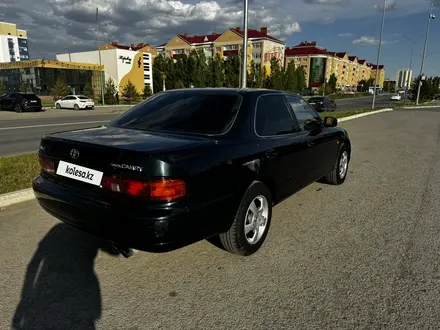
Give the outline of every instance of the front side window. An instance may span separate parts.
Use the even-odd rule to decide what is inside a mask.
[[[232,125],[238,112],[242,98],[239,94],[233,93],[229,94],[190,92],[185,91],[183,92],[171,92],[156,95],[137,105],[132,109],[110,123],[113,126],[132,129],[157,131],[174,132],[193,134],[201,134],[216,135],[225,133]]]
[[[288,95],[287,99],[300,125],[301,130],[310,131],[315,128],[317,124],[320,124],[322,120],[320,116],[315,112],[313,108],[302,99],[296,96]]]
[[[293,119],[286,103],[282,95],[264,95],[259,98],[256,109],[255,128],[257,134],[261,136],[272,136],[286,134],[290,134],[295,132]]]

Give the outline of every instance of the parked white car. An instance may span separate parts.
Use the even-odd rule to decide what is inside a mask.
[[[400,101],[401,99],[401,95],[399,94],[395,94],[391,96],[391,100],[395,100]]]
[[[94,101],[88,97],[83,95],[68,95],[63,98],[57,101],[56,100],[55,106],[58,110],[63,108],[79,110],[80,109],[89,109],[87,108],[93,109],[94,107]]]

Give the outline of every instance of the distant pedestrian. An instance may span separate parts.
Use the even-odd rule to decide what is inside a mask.
[[[119,93],[117,90],[114,96],[115,96],[115,104],[119,104]]]

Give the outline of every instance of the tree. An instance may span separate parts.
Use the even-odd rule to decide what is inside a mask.
[[[116,87],[114,82],[112,78],[109,78],[105,84],[105,91],[104,95],[105,103],[109,104],[113,104],[115,103],[115,99]]]
[[[136,88],[132,82],[130,81],[132,80],[128,80],[126,84],[122,87],[122,96],[129,101],[129,104],[131,104],[134,99],[135,101],[138,96],[138,93]]]
[[[154,58],[153,71],[153,89],[155,92],[162,91],[163,87],[162,85],[163,79],[162,75],[165,68],[165,57],[161,54],[160,54]]]
[[[146,85],[144,88],[143,93],[143,98],[146,99],[152,96],[152,92],[150,86]]]
[[[424,80],[421,87],[419,100],[422,101],[430,101],[434,99],[434,97],[438,95],[439,91],[439,78],[437,77],[429,77]],[[414,90],[412,94],[412,99],[416,101],[418,87],[420,80],[420,75],[415,81],[414,86]]]
[[[60,78],[58,78],[56,82],[53,86],[50,91],[51,95],[56,102],[58,100],[69,94],[69,89],[65,81]]]
[[[305,71],[303,67],[301,66],[299,67],[298,67],[296,71],[297,81],[297,85],[296,90],[299,92],[301,92],[305,90],[307,85],[306,82]]]
[[[283,90],[285,84],[284,69],[285,68],[281,67],[280,63],[277,58],[272,58],[270,62],[270,76],[267,82],[266,88],[276,89],[279,90]]]
[[[84,95],[92,99],[94,99],[94,91],[92,86],[90,82],[88,82],[84,88],[83,91],[83,95]]]
[[[336,77],[335,73],[332,73],[329,78],[328,83],[325,85],[328,85],[329,90],[327,91],[332,94],[336,92],[337,81],[337,77]]]
[[[224,82],[223,87],[237,88],[240,84],[240,57],[236,55],[232,55],[227,58],[228,59],[224,61],[224,74],[225,78]]]
[[[287,69],[285,73],[285,89],[289,91],[296,91],[297,89],[297,75],[294,63],[292,60],[291,62],[289,62]]]
[[[214,87],[223,87],[225,82],[224,63],[222,59],[218,53],[214,56],[215,57],[209,59],[208,62],[208,72],[210,72],[206,75],[210,78],[209,79],[207,83],[207,86]]]
[[[23,81],[20,85],[20,92],[26,93],[31,91],[32,90],[30,85],[27,81],[25,82]]]

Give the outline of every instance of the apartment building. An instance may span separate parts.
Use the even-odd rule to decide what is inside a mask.
[[[317,46],[316,41],[310,42],[305,41],[294,47],[287,47],[285,51],[285,67],[287,67],[292,60],[296,67],[302,66],[305,71],[307,87],[318,88],[322,86],[328,80],[333,73],[337,76],[337,88],[344,89],[353,89],[357,87],[359,81],[364,80],[375,79],[376,65],[367,63],[367,61],[356,56],[351,56],[346,52],[331,52],[324,48]],[[385,72],[384,67],[382,64],[379,68],[380,72],[378,82],[378,86],[383,87]]]
[[[242,51],[244,34],[240,27],[235,28],[230,28],[221,34],[213,33],[208,35],[198,36],[188,36],[188,34],[179,34],[170,39],[167,43],[156,47],[156,50],[168,57],[177,58],[184,54],[188,55],[192,50],[203,49],[207,58],[214,56],[218,53],[224,60],[231,56],[237,56]],[[266,67],[267,74],[270,74],[270,60],[275,57],[282,63],[284,63],[284,59],[285,43],[269,35],[267,27],[263,27],[259,30],[248,29],[248,63],[254,62]]]
[[[370,75],[370,79],[376,80],[376,75],[378,70],[378,81],[377,85],[379,88],[383,88],[384,87],[385,75],[384,65],[381,65],[377,66],[376,64],[372,64],[370,63],[366,65],[368,65],[371,71]]]
[[[105,81],[111,78],[121,93],[122,89],[129,79],[137,89],[138,93],[142,93],[144,88],[148,86],[153,92],[153,71],[152,67],[154,58],[158,52],[148,44],[141,43],[136,45],[121,45],[116,42],[103,44],[98,50],[83,52],[58,54],[56,60],[68,62],[76,62],[94,64],[99,64],[101,59],[101,63],[104,67],[105,77]]]
[[[399,70],[396,75],[396,87],[399,89],[405,89],[410,88],[412,80],[412,70],[408,69],[402,69],[404,70]]]
[[[12,23],[0,22],[0,62],[16,62],[24,60],[29,60],[29,53],[27,35],[27,30],[17,29],[16,24]]]

